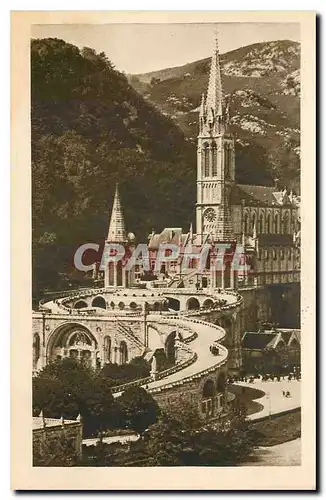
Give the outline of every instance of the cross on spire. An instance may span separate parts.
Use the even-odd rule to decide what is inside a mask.
[[[222,115],[223,107],[223,94],[221,76],[219,56],[218,36],[216,31],[215,40],[215,44],[211,64],[207,96],[206,102],[209,119],[214,119],[214,117]]]

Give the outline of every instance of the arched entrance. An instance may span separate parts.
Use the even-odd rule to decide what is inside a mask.
[[[200,308],[200,304],[197,298],[193,297],[189,298],[186,304],[186,309],[189,310],[196,310]]]
[[[96,361],[97,341],[91,332],[84,326],[78,323],[65,323],[54,330],[49,339],[46,352],[47,362],[53,361],[69,357],[75,359],[95,368]]]
[[[92,302],[92,307],[96,307],[104,309],[106,309],[106,302],[104,298],[100,296],[98,296],[94,298]]]
[[[203,304],[203,307],[207,308],[211,308],[213,305],[213,300],[211,299],[206,299]]]
[[[77,309],[87,308],[88,306],[87,302],[86,302],[83,300],[79,300],[74,304],[74,308]]]
[[[174,298],[169,297],[167,298],[168,302],[168,309],[171,309],[175,311],[179,311],[180,309],[180,301]]]

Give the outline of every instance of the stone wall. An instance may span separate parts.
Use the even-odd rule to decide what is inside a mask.
[[[75,464],[77,460],[81,458],[82,454],[82,425],[79,421],[72,424],[56,425],[52,427],[51,426],[47,426],[37,429],[33,429],[33,453],[43,455],[45,461],[49,458],[57,455],[59,460],[62,453],[62,442],[65,443],[69,445],[69,451],[72,447],[75,455],[74,460],[71,465]],[[65,439],[61,442],[61,438]]]

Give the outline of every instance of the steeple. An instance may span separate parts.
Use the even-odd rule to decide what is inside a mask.
[[[118,184],[117,182],[111,217],[107,239],[107,241],[112,243],[115,242],[124,242],[127,240],[126,235],[124,220],[119,194]]]
[[[220,68],[218,40],[216,35],[215,41],[215,45],[211,63],[211,65],[206,104],[209,122],[212,122],[216,116],[222,116],[223,108],[223,96],[221,76]]]

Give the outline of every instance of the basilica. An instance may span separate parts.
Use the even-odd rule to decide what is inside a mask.
[[[212,58],[207,92],[202,98],[199,110],[199,130],[197,148],[197,181],[196,232],[191,225],[186,233],[179,227],[164,228],[160,233],[152,232],[147,240],[151,264],[151,270],[153,274],[158,250],[161,244],[178,245],[182,250],[178,258],[163,265],[157,277],[161,286],[174,287],[189,287],[235,289],[258,287],[268,290],[278,289],[280,297],[287,297],[291,302],[294,292],[297,296],[298,285],[291,288],[291,284],[298,284],[300,280],[300,198],[277,185],[277,180],[274,186],[246,185],[236,183],[236,166],[235,143],[230,124],[230,109],[229,102],[223,95],[218,45],[217,40]],[[114,202],[107,242],[120,242],[129,247],[134,245],[135,237],[133,233],[126,234],[122,208],[117,188]],[[131,272],[124,272],[121,264],[118,269],[111,263],[105,270],[105,286],[124,286],[128,283],[140,282],[145,270],[138,266]],[[195,258],[191,269],[181,269],[182,253],[189,247],[199,248],[203,244],[213,245],[204,271],[199,269]],[[248,272],[238,272],[233,265],[234,252],[237,246],[242,248]],[[216,257],[212,248],[217,244],[224,248],[224,261],[221,270],[211,264]],[[273,298],[269,297],[265,300],[273,302]]]

